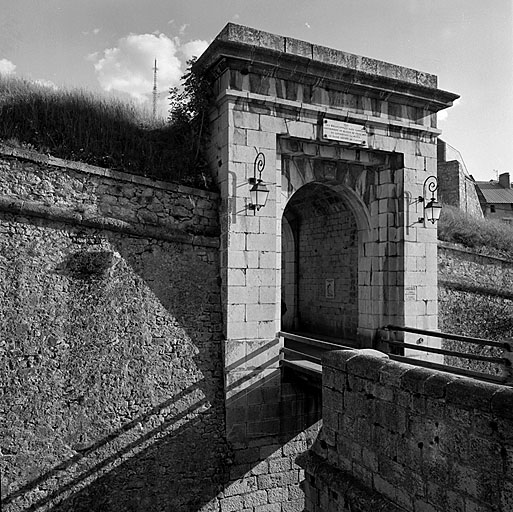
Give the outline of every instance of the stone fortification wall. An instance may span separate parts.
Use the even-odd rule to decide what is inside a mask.
[[[438,266],[439,282],[442,287],[477,293],[484,293],[506,298],[513,298],[513,262],[505,258],[480,254],[474,251],[445,242],[438,242]]]
[[[220,297],[218,280],[217,195],[3,147],[0,159],[0,334],[2,399],[0,415],[2,510],[105,510],[199,510],[216,496],[226,479],[225,469],[228,453],[224,438],[224,409]]]
[[[481,218],[483,217],[483,212],[480,205],[474,180],[465,174],[461,164],[456,160],[452,160],[447,162],[438,161],[437,168],[438,172],[439,198],[442,203],[456,207],[470,215]]]
[[[504,258],[483,255],[445,242],[440,242],[438,257],[439,305],[439,315],[440,327],[442,331],[494,339],[502,339],[513,336],[513,262]]]
[[[438,255],[439,307],[439,326],[442,331],[452,333],[500,341],[513,337],[513,264],[510,260],[498,257],[486,256],[452,244],[440,242]],[[446,356],[445,360],[449,364],[496,375],[500,375],[503,369],[499,366],[491,363],[472,361]],[[490,347],[484,347],[467,343],[446,340],[442,343],[446,348],[488,356],[502,356],[502,350]]]
[[[141,234],[157,238],[203,246],[218,247],[218,240],[211,238],[218,235],[217,195],[209,192],[79,163],[66,161],[37,153],[0,144],[0,153],[2,157],[2,179],[0,183],[0,203],[2,209],[14,212],[31,211],[31,215],[55,218],[90,227],[104,228],[136,235]]]
[[[303,509],[302,471],[294,462],[295,456],[311,445],[318,431],[318,400],[293,383],[280,384],[280,370],[269,372],[264,382],[247,379],[245,392],[231,395],[232,406],[227,412],[225,407],[217,217],[218,199],[216,194],[48,157],[36,153],[2,146],[0,154],[0,347],[2,354],[0,429],[3,510],[102,511],[274,511],[298,512]],[[251,422],[258,427],[248,431],[249,442],[226,441],[226,419],[229,425]],[[240,357],[256,365],[269,363],[258,350],[244,354],[231,354],[229,364],[237,364]],[[235,382],[226,382],[230,391]]]
[[[369,510],[442,512],[453,511],[510,511],[513,506],[513,480],[511,474],[513,439],[511,435],[513,424],[513,389],[394,362],[387,358],[353,351],[336,351],[326,356],[323,362],[323,427],[313,449],[299,460],[306,470],[305,490],[307,511],[365,511]]]

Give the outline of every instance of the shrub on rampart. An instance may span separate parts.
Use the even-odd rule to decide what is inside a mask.
[[[168,123],[153,120],[149,114],[129,103],[79,90],[55,90],[15,77],[0,76],[0,140],[8,141],[24,147],[33,148],[60,158],[79,161],[93,165],[207,189],[213,189],[207,164],[201,153],[199,140],[191,141],[194,129],[185,130],[185,122]]]
[[[499,221],[490,219],[482,219],[471,216],[452,206],[444,205],[438,227],[438,238],[443,241],[458,243],[470,248],[476,249],[480,252],[489,253],[509,258],[513,257],[513,230],[509,225]]]

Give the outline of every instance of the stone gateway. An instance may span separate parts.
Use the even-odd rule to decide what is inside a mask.
[[[316,455],[343,453],[342,443],[330,438],[343,410],[335,397],[336,382],[324,382],[324,397],[309,375],[286,373],[282,365],[283,330],[361,349],[372,347],[377,330],[389,323],[433,330],[437,329],[437,226],[420,222],[424,182],[437,173],[437,112],[451,106],[457,95],[438,89],[434,75],[229,23],[194,65],[210,82],[215,98],[210,114],[210,142],[207,152],[220,194],[214,194],[78,164],[2,146],[0,164],[0,253],[3,368],[2,497],[4,511],[195,511],[298,512],[304,510],[304,470],[295,460],[316,442]],[[317,507],[314,469],[309,461],[307,506]],[[326,365],[338,376],[348,374],[341,358]],[[265,205],[255,205],[250,189],[268,192]],[[323,400],[329,428],[319,437]],[[385,491],[379,500],[393,500]]]

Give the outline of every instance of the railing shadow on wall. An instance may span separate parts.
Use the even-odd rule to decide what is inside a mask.
[[[168,507],[183,510],[199,507],[217,494],[224,484],[224,467],[229,451],[221,433],[224,413],[222,382],[220,338],[212,321],[208,319],[201,324],[195,318],[210,314],[201,304],[191,312],[185,311],[192,304],[183,294],[195,293],[197,300],[208,301],[201,280],[207,270],[216,281],[216,266],[206,262],[206,251],[200,250],[198,255],[189,246],[154,240],[146,244],[144,262],[134,249],[133,239],[113,232],[87,230],[67,224],[26,217],[15,221],[31,234],[29,248],[19,257],[31,261],[29,251],[36,252],[34,242],[38,240],[54,259],[49,269],[39,267],[47,289],[54,283],[67,283],[67,292],[77,300],[76,305],[60,304],[66,315],[65,341],[70,344],[63,363],[71,365],[65,370],[72,376],[71,358],[82,372],[75,382],[68,382],[68,388],[83,386],[80,391],[84,396],[65,398],[59,385],[41,399],[43,409],[62,408],[56,415],[84,436],[67,453],[77,453],[67,458],[51,444],[69,444],[61,438],[71,433],[62,429],[50,434],[47,452],[22,453],[31,467],[21,478],[26,482],[3,497],[4,510],[156,510]],[[118,302],[119,315],[124,317],[127,340],[130,329],[141,328],[126,341],[107,338],[123,323],[110,318],[115,327],[102,329],[96,324],[110,320],[101,310]],[[52,240],[44,241],[50,231],[69,238],[93,240],[94,249],[67,241],[67,255],[60,261],[55,257],[61,247],[52,247]],[[32,418],[23,435],[34,437],[46,423],[44,416]],[[109,398],[130,400],[131,395],[147,401],[132,409],[120,403],[108,403]],[[118,254],[115,267],[98,271],[98,259],[107,260],[109,251]],[[146,332],[152,321],[167,325],[167,330],[155,325],[154,331],[162,330],[164,338],[157,341]],[[196,275],[184,273],[193,258],[203,267]],[[105,373],[118,372],[109,383],[114,390],[97,382]],[[117,359],[105,364],[101,347],[119,345],[120,349],[107,352],[107,357]],[[136,359],[157,365],[159,357],[171,365],[161,364],[157,369],[141,366]],[[87,383],[99,396],[93,396],[96,405],[89,406]],[[142,311],[140,318],[130,324],[130,316],[138,309]],[[154,379],[161,389],[148,389],[156,372],[160,379]],[[152,274],[157,268],[170,278],[163,280]],[[93,276],[88,276],[90,259],[94,262]],[[173,343],[174,357],[169,360],[169,345]],[[202,492],[194,491],[196,475]],[[149,342],[148,353],[140,348]],[[42,380],[47,369],[41,364]],[[144,324],[145,316],[156,316]],[[208,332],[209,321],[215,334]],[[151,245],[157,249],[151,257]],[[175,266],[179,258],[186,262]],[[53,382],[43,385],[52,389]],[[83,352],[71,356],[73,350]],[[93,336],[96,327],[100,332]]]
[[[44,506],[57,503],[65,497],[68,491],[74,492],[76,497],[77,488],[92,484],[87,480],[102,475],[102,471],[113,471],[116,464],[123,460],[123,456],[142,447],[160,434],[170,431],[169,437],[176,437],[187,428],[187,424],[173,431],[173,426],[188,416],[209,405],[206,398],[202,398],[194,402],[192,406],[167,419],[156,428],[150,430],[143,435],[135,433],[136,437],[135,441],[126,440],[123,447],[116,450],[113,455],[106,456],[100,451],[108,445],[123,444],[124,437],[129,438],[135,429],[141,429],[157,415],[181,399],[194,394],[200,389],[196,384],[185,390],[141,416],[135,418],[107,436],[87,447],[80,453],[61,463],[3,499],[3,505],[6,506],[34,490],[43,487],[55,477],[59,477],[67,482],[59,486],[57,490],[31,504],[25,511],[35,511]],[[63,478],[61,472],[66,471],[71,473],[73,466],[84,465],[86,467],[76,470],[79,474],[75,477]],[[95,458],[100,458],[102,462],[94,462]]]
[[[195,425],[200,421],[196,414],[208,414],[209,403],[200,390],[201,382],[197,382],[158,406],[151,409],[87,448],[81,453],[61,463],[10,495],[6,496],[3,501],[4,506],[20,503],[35,490],[40,490],[57,478],[61,481],[56,489],[22,509],[26,512],[45,510],[56,512],[86,510],[120,510],[119,503],[126,503],[125,492],[132,493],[136,489],[134,500],[128,507],[120,507],[124,510],[160,510],[168,506],[171,500],[176,503],[180,494],[187,495],[196,483],[191,479],[187,484],[170,482],[159,488],[141,480],[141,475],[155,475],[162,466],[179,464],[183,461],[174,452],[174,446],[183,447],[182,457],[195,449],[193,441],[205,433]],[[223,462],[220,466],[223,476],[208,489],[204,489],[203,499],[178,505],[177,510],[199,510],[224,491],[228,497],[233,496],[229,486],[239,482],[263,461],[259,459],[252,460],[243,455],[243,465],[235,453],[234,460],[226,461],[226,454],[219,454]],[[280,443],[272,445],[276,452],[297,434],[318,420],[315,411],[298,414],[298,409],[294,410],[296,416],[290,417],[292,410],[284,411],[280,405],[280,411],[290,414],[253,417],[254,421],[278,421],[276,441]],[[233,396],[233,402],[245,398],[259,396],[265,398],[265,390],[273,387],[280,375],[279,369]],[[157,426],[141,435],[137,431],[152,423],[158,415],[181,400],[192,397],[194,401],[191,406],[168,418]],[[275,359],[234,383],[233,388],[252,379],[262,370],[275,364]],[[112,453],[103,449],[114,446],[122,445]],[[201,466],[196,469],[201,474]]]
[[[200,510],[246,475],[261,462],[260,456],[244,460],[242,465],[226,444],[223,430],[225,409],[223,395],[220,339],[204,344],[194,341],[199,334],[195,319],[203,313],[199,310],[186,312],[183,298],[173,287],[178,279],[186,279],[189,287],[197,286],[196,295],[202,295],[201,274],[176,276],[187,267],[194,252],[190,247],[163,241],[150,241],[144,249],[145,259],[135,253],[131,238],[117,233],[94,230],[94,232],[66,224],[26,217],[15,221],[30,229],[32,249],[36,231],[43,244],[53,244],[51,239],[45,241],[45,229],[61,230],[63,235],[82,240],[90,235],[95,240],[95,257],[105,258],[105,250],[113,250],[121,257],[113,272],[123,267],[116,279],[134,278],[134,287],[124,292],[139,288],[139,298],[152,295],[161,312],[173,325],[181,330],[179,343],[196,345],[192,359],[198,374],[181,382],[175,374],[172,386],[166,381],[172,396],[153,406],[142,407],[143,413],[132,417],[116,428],[86,432],[89,442],[75,449],[77,454],[50,465],[51,457],[37,465],[31,474],[36,476],[3,498],[4,510],[42,511],[147,510]],[[241,379],[232,383],[230,390],[245,386],[243,390],[232,395],[231,400],[235,401],[249,397],[256,402],[265,398],[268,388],[275,388],[281,378],[276,359],[271,359],[255,367]],[[294,397],[288,400],[278,397],[277,410],[280,416],[270,449],[278,450],[315,419],[315,412],[293,407]],[[93,309],[100,294],[117,292],[95,282],[87,284],[87,276],[81,276],[75,286]],[[71,279],[83,262],[74,257],[55,263],[52,272],[61,279]],[[182,268],[174,266],[176,253],[188,262]],[[113,411],[97,411],[101,421],[111,415]],[[131,363],[140,355],[136,351],[124,356]],[[121,375],[117,386],[136,385],[138,381],[124,382]],[[271,410],[262,406],[260,419],[264,421]],[[247,355],[246,361],[260,356],[263,349]],[[69,318],[81,311],[79,304],[68,312]],[[264,379],[253,380],[267,368],[269,372]],[[254,430],[254,438],[270,434]],[[194,256],[205,262],[205,251]],[[167,280],[159,279],[164,275],[173,277]],[[156,251],[147,250],[154,243]],[[155,395],[166,395],[160,389]],[[154,347],[156,358],[160,349]],[[174,255],[166,261],[166,254]],[[86,307],[84,314],[91,313]],[[104,338],[103,343],[112,342]]]
[[[307,386],[302,380],[284,379],[283,367],[279,364],[283,356],[278,354],[259,363],[251,369],[244,371],[243,376],[229,382],[226,387],[228,398],[226,403],[227,409],[227,423],[237,429],[237,425],[245,425],[246,431],[241,438],[242,442],[262,437],[274,438],[278,444],[285,444],[293,437],[302,432],[320,419],[320,395],[317,387]],[[279,346],[279,339],[276,338],[229,365],[227,369],[247,368],[248,363],[266,356],[266,352]],[[236,441],[237,435],[231,437]]]

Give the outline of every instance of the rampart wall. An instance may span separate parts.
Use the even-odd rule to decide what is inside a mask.
[[[439,283],[443,288],[492,295],[505,298],[513,298],[513,262],[505,258],[483,254],[446,242],[438,242],[438,265]]]
[[[451,511],[510,511],[513,506],[513,480],[511,471],[513,460],[513,389],[399,363],[384,357],[349,350],[332,352],[323,359],[323,427],[313,449],[298,459],[306,471],[305,490],[307,511],[363,512],[368,510],[444,512]]]
[[[475,217],[482,218],[483,212],[479,202],[475,183],[473,179],[466,175],[460,162],[455,159],[450,161],[438,161],[437,168],[439,198],[441,202],[458,208],[464,212]]]
[[[230,453],[224,439],[224,405],[221,342],[222,325],[218,279],[217,194],[56,159],[2,145],[0,161],[0,303],[2,367],[1,433],[2,505],[4,511],[33,510],[198,510],[216,496],[228,476],[224,473]]]
[[[513,336],[513,263],[505,258],[483,255],[467,249],[443,242],[439,242],[438,260],[439,302],[439,322],[441,331],[493,339],[502,339]]]

